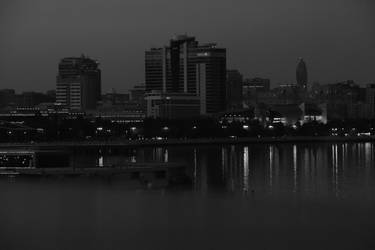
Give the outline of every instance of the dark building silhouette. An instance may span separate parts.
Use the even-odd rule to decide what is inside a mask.
[[[251,91],[270,91],[270,79],[266,79],[258,77],[254,78],[248,79],[245,79],[243,87],[244,91],[244,92]]]
[[[366,88],[366,92],[365,101],[367,108],[367,118],[373,119],[374,117],[375,119],[375,83],[371,84],[367,84]]]
[[[325,103],[327,106],[327,116],[329,120],[338,119],[349,119],[366,118],[366,110],[365,106],[366,96],[369,92],[369,89],[362,88],[352,80],[348,80],[346,81],[340,82],[332,84],[321,85],[315,84],[312,89],[311,94],[311,100],[315,102],[320,104]]]
[[[243,77],[241,73],[237,70],[227,70],[226,89],[226,98],[227,108],[230,109],[238,109],[242,108],[243,92],[243,88],[242,90],[243,84]]]
[[[5,90],[0,90],[0,108],[6,108],[4,107],[15,108],[31,108],[42,103],[53,103],[55,100],[55,96],[50,95],[48,94],[36,92],[23,92],[20,94],[16,94],[15,90],[11,89],[3,89]]]
[[[257,78],[246,79],[244,80],[242,89],[243,93],[243,97],[244,101],[247,106],[253,106],[260,102],[267,102],[266,99],[270,97],[270,79],[261,78],[259,77],[255,77]]]
[[[15,98],[15,90],[13,89],[4,89],[0,90],[0,108],[2,108],[8,106],[13,102],[14,102]]]
[[[54,97],[43,93],[33,92],[23,92],[22,94],[16,95],[15,101],[15,105],[18,107],[33,107],[39,104],[44,103],[52,103],[55,101]]]
[[[136,103],[143,107],[145,106],[145,88],[144,84],[140,84],[142,85],[136,85],[131,89],[129,90],[130,96],[131,101]]]
[[[199,44],[194,37],[190,37],[185,35],[180,35],[171,39],[169,45],[161,48],[153,48],[145,52],[145,81],[146,92],[159,91],[162,93],[184,93],[199,96],[201,103],[201,114],[214,113],[225,110],[226,56],[226,49],[222,48],[217,48],[215,43],[203,44]]]
[[[97,108],[97,103],[101,97],[101,72],[98,66],[100,63],[83,55],[80,57],[70,57],[62,59],[59,64],[58,69],[56,96],[56,102],[61,105],[76,110],[88,110]]]
[[[101,100],[101,102],[104,106],[104,104],[115,105],[120,105],[126,103],[128,103],[130,100],[130,95],[126,93],[116,93],[116,91],[117,90],[113,89],[111,91],[102,95]]]
[[[298,64],[297,63],[296,75],[297,85],[305,89],[307,88],[308,77],[307,68],[305,61],[304,62],[303,58],[300,58]]]

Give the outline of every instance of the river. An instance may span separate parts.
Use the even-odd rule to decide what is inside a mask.
[[[77,166],[122,164],[126,162],[185,162],[193,181],[191,186],[160,189],[130,188],[119,180],[113,181],[58,179],[27,180],[14,178],[0,180],[0,249],[8,250],[17,249],[210,249],[375,249],[375,156],[373,143],[289,143],[271,144],[180,146],[136,148],[113,152],[109,149],[95,153],[74,153],[71,164]]]

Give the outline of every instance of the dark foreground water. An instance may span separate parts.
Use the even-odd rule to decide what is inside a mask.
[[[120,181],[73,179],[42,179],[36,180],[0,179],[0,250],[23,249],[231,249],[375,249],[375,175],[374,144],[368,143],[343,144],[299,144],[255,145],[151,148],[113,152],[103,151],[98,155],[90,153],[74,155],[72,164],[77,166],[118,164],[128,161],[182,161],[188,164],[193,183],[191,187],[150,190],[130,188]]]

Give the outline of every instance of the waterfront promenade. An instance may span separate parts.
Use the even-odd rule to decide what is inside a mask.
[[[259,138],[255,137],[225,138],[207,138],[187,139],[183,138],[179,139],[174,138],[170,139],[128,140],[124,139],[106,140],[94,140],[72,141],[37,142],[23,143],[14,142],[0,143],[0,148],[13,148],[36,147],[40,148],[61,147],[75,148],[76,147],[147,147],[162,146],[185,145],[201,145],[224,144],[237,144],[248,143],[252,144],[263,143],[267,144],[270,143],[312,143],[317,142],[321,143],[327,142],[332,143],[355,142],[371,142],[375,141],[375,136],[356,136],[350,137],[328,136],[305,136],[301,137],[263,137]]]

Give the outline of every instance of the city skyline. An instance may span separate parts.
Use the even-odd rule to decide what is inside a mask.
[[[331,83],[351,79],[361,84],[366,84],[374,81],[372,58],[375,56],[373,22],[370,9],[374,5],[369,1],[354,2],[349,0],[339,1],[319,1],[314,2],[289,0],[281,4],[274,1],[253,1],[249,3],[238,3],[234,6],[219,1],[212,5],[210,1],[203,2],[198,10],[194,7],[196,2],[192,1],[187,4],[165,2],[151,7],[145,0],[135,3],[123,3],[113,0],[106,4],[96,1],[88,5],[83,1],[75,1],[74,5],[68,1],[60,2],[40,0],[31,6],[23,1],[4,1],[0,6],[3,11],[0,24],[3,39],[0,43],[0,81],[3,88],[14,88],[18,90],[48,90],[53,86],[56,73],[55,64],[60,58],[78,55],[83,53],[100,61],[103,74],[103,92],[108,92],[112,87],[121,92],[127,90],[132,86],[144,81],[143,53],[146,49],[158,45],[167,43],[165,38],[184,33],[197,37],[202,41],[213,41],[228,49],[228,69],[237,69],[246,77],[259,77],[271,79],[272,85],[295,82],[295,65],[298,58],[302,57],[308,62],[310,82]],[[186,9],[186,14],[181,17],[175,14]],[[140,20],[147,15],[153,22]],[[131,12],[140,13],[136,16]],[[167,4],[170,8],[164,9]]]
[[[217,250],[238,249],[374,249],[375,207],[375,59],[375,0],[143,0],[0,0],[0,194],[1,250],[44,249],[100,250],[107,249],[213,249]]]

